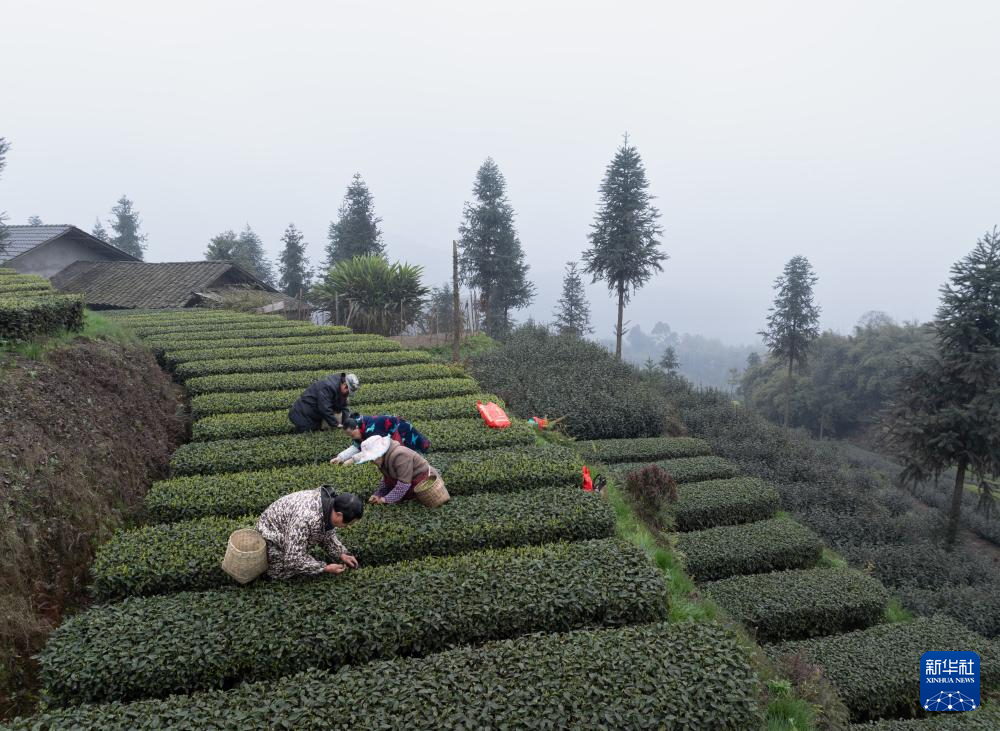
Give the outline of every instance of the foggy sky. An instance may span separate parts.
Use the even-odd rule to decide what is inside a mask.
[[[250,224],[263,238],[273,259],[289,221],[304,231],[315,263],[353,172],[361,172],[373,194],[390,256],[425,266],[428,285],[441,284],[450,274],[450,249],[479,164],[492,155],[505,175],[538,298],[520,318],[550,319],[564,265],[584,250],[601,178],[625,130],[642,154],[665,228],[666,269],[633,299],[626,317],[648,330],[659,319],[677,330],[748,344],[765,322],[773,280],[792,255],[807,255],[820,277],[816,290],[824,327],[847,332],[866,310],[881,309],[899,319],[929,319],[950,266],[1000,219],[1000,56],[997,52],[1000,2],[649,2],[222,2],[203,2],[0,2],[0,134],[13,144],[0,185],[0,207],[14,224],[37,214],[47,223],[72,223],[89,231],[123,192],[134,200],[149,238],[148,261],[198,260],[213,234]],[[610,335],[616,307],[600,283],[589,288],[598,336]]]

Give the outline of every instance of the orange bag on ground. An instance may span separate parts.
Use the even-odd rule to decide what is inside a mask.
[[[511,422],[509,418],[501,407],[494,402],[490,402],[484,405],[481,401],[477,401],[477,408],[480,414],[488,426],[492,428],[505,428],[510,426]]]

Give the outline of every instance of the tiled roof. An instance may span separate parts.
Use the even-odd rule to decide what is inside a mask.
[[[171,263],[129,262],[93,262],[77,261],[51,278],[53,285],[62,292],[83,294],[86,304],[97,307],[140,308],[173,308],[187,306],[196,292],[214,288],[238,285],[244,285],[271,292],[275,291],[232,263],[215,261]]]
[[[7,225],[8,236],[5,241],[5,250],[0,255],[0,261],[5,261],[26,252],[47,241],[68,232],[72,227],[68,225],[41,225],[37,226],[25,225]]]
[[[134,257],[72,225],[6,225],[7,236],[3,253],[0,253],[0,263],[8,261],[54,239],[66,236],[72,238],[75,242],[87,244],[103,253],[103,258],[112,258],[131,261],[136,261]]]

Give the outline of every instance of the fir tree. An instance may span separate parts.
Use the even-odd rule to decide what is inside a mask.
[[[783,422],[786,430],[789,424],[793,368],[805,364],[810,344],[819,336],[818,322],[820,310],[813,300],[813,286],[818,279],[806,257],[796,256],[787,263],[781,276],[776,279],[774,287],[776,296],[768,317],[766,330],[759,332],[774,359],[787,363],[784,417]]]
[[[92,230],[91,235],[107,243],[109,242],[109,236],[101,221],[99,219],[95,219],[95,224]]]
[[[592,333],[593,329],[590,322],[590,308],[585,293],[583,280],[578,271],[576,262],[568,262],[563,280],[562,296],[558,301],[558,307],[555,313],[555,327],[560,334],[571,333],[581,337],[586,334]]]
[[[937,351],[908,367],[902,377],[896,400],[883,417],[890,438],[902,456],[905,466],[900,478],[905,482],[922,482],[939,475],[954,466],[956,470],[946,532],[946,545],[950,551],[956,540],[967,474],[972,471],[984,484],[987,476],[1000,474],[1000,337],[1000,232],[995,228],[978,241],[973,251],[952,267],[950,282],[941,288],[941,303],[932,327]]]
[[[289,224],[281,239],[283,246],[280,256],[278,268],[280,273],[279,289],[286,294],[293,297],[298,297],[309,288],[312,274],[309,268],[303,234],[293,224]]]
[[[534,298],[534,287],[527,279],[528,265],[513,223],[514,211],[506,196],[506,182],[496,163],[489,157],[478,170],[473,191],[477,202],[465,204],[463,222],[459,225],[462,279],[480,292],[485,332],[493,338],[503,338],[511,329],[511,311],[528,306]]]
[[[662,355],[658,364],[661,369],[670,374],[674,374],[679,367],[679,360],[675,348],[672,346],[667,346]]]
[[[266,283],[273,285],[273,275],[270,261],[266,258],[260,237],[248,225],[238,236],[230,229],[212,238],[205,252],[206,260],[226,261],[238,265]]]
[[[9,235],[5,225],[6,216],[4,211],[0,211],[0,256],[6,251],[6,241]],[[6,165],[6,155],[10,148],[10,143],[4,137],[0,137],[0,173],[1,175]]]
[[[109,238],[109,243],[139,259],[143,259],[146,244],[147,236],[140,233],[141,221],[138,212],[134,209],[132,201],[123,195],[111,210],[113,218],[108,222],[114,234]]]
[[[658,271],[662,271],[662,262],[669,257],[658,249],[662,228],[657,222],[661,214],[652,204],[653,197],[649,193],[645,169],[636,147],[629,144],[627,135],[607,169],[600,190],[600,201],[589,238],[592,246],[584,252],[585,271],[593,276],[593,281],[605,280],[610,291],[617,296],[616,356],[621,358],[623,337],[625,329],[624,310],[632,295]]]
[[[43,225],[42,219],[36,215],[28,217],[27,224],[31,226],[39,226]]]
[[[366,256],[375,255],[384,257],[385,249],[379,224],[382,219],[375,216],[373,197],[360,174],[356,173],[347,189],[344,200],[338,212],[338,220],[330,224],[328,235],[329,242],[326,248],[327,259],[325,264],[328,268],[342,261],[350,260],[356,256]]]

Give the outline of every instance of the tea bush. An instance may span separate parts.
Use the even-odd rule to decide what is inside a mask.
[[[355,370],[353,369],[424,363],[430,362],[430,355],[419,351],[399,351],[387,353],[372,353],[368,352],[342,353],[319,355],[277,356],[244,359],[240,358],[194,361],[178,365],[174,371],[177,378],[183,381],[194,377],[232,373],[256,373],[272,371],[312,370],[323,369],[330,371]]]
[[[853,569],[845,568],[821,568],[739,576],[705,584],[701,588],[732,617],[754,631],[757,639],[763,642],[814,637],[841,633],[868,627],[880,621],[889,599],[888,593],[880,582]]]
[[[757,680],[746,650],[732,633],[714,623],[659,624],[539,635],[448,650],[422,658],[397,658],[348,667],[336,673],[312,670],[275,681],[245,684],[227,692],[217,691],[125,704],[87,705],[14,721],[13,729],[40,731],[68,728],[120,729],[213,727],[272,728],[324,731],[333,727],[364,731],[381,731],[403,725],[415,731],[459,729],[565,728],[592,731],[662,727],[668,718],[671,726],[696,731],[741,731],[762,727]]]
[[[779,496],[774,486],[755,478],[740,477],[722,480],[709,480],[683,484],[678,487],[678,502],[670,508],[673,515],[674,529],[678,531],[695,531],[720,526],[754,522],[771,518],[777,512],[779,505]]]
[[[288,389],[303,389],[337,371],[332,369],[291,371],[244,374],[229,374],[193,378],[185,381],[185,389],[193,396],[215,393],[251,392]],[[366,386],[375,383],[398,382],[465,377],[464,372],[454,366],[439,364],[410,365],[354,369],[362,384],[362,388],[353,399],[356,404],[365,396]]]
[[[381,353],[401,351],[402,347],[399,343],[383,338],[373,338],[363,339],[356,336],[341,336],[352,338],[338,342],[310,342],[299,344],[242,347],[238,348],[217,348],[193,351],[165,351],[160,361],[171,370],[184,363],[213,360],[236,359],[255,359],[282,356],[305,355],[337,355],[345,353]]]
[[[287,348],[289,352],[327,352],[302,350],[297,349],[307,346],[318,346],[329,348],[338,345],[343,349],[349,344],[392,343],[386,350],[395,350],[401,348],[400,344],[379,336],[360,334],[343,334],[317,335],[282,338],[238,338],[234,339],[222,338],[211,341],[178,342],[167,347],[156,348],[163,355],[161,359],[169,365],[192,360],[208,360],[235,356],[252,357],[272,354],[255,352],[264,349]]]
[[[767,648],[768,655],[774,658],[790,655],[802,655],[809,661],[825,667],[828,678],[833,679],[855,722],[885,717],[909,717],[921,714],[920,699],[920,660],[923,653],[932,650],[951,650],[957,648],[974,651],[980,655],[981,682],[984,691],[1000,687],[1000,655],[996,645],[975,634],[951,618],[937,616],[929,618],[918,618],[912,622],[882,625],[842,635],[783,643]]]
[[[660,460],[711,455],[711,446],[703,440],[686,437],[649,437],[634,439],[610,439],[583,441],[577,442],[576,447],[588,462],[594,461],[608,464],[625,462],[636,463],[644,461],[651,462]]]
[[[228,324],[224,321],[210,321],[188,322],[184,321],[144,324],[136,325],[132,328],[140,338],[154,337],[169,335],[183,336],[188,335],[196,336],[200,334],[201,339],[210,339],[219,335],[221,326]],[[250,333],[267,334],[282,332],[294,332],[312,327],[306,323],[277,318],[259,321],[246,321],[245,330]],[[231,331],[239,332],[244,323],[234,323],[235,330],[226,329],[226,334],[231,337]],[[281,337],[277,335],[269,335],[273,337]]]
[[[704,582],[736,575],[813,567],[821,556],[822,540],[807,528],[789,518],[779,517],[769,520],[733,526],[724,526],[693,532],[677,534],[676,546],[683,555],[687,571],[696,581]]]
[[[27,340],[37,335],[52,333],[64,328],[71,331],[83,330],[83,299],[78,295],[61,295],[44,292],[44,296],[34,297],[12,296],[12,293],[0,294],[0,338],[15,340]]]
[[[981,705],[977,710],[957,713],[936,713],[928,718],[896,720],[885,720],[863,724],[856,724],[851,726],[852,731],[995,731],[1000,728],[1000,703],[992,702]]]
[[[643,382],[633,367],[620,361],[600,345],[569,335],[551,335],[542,328],[526,326],[513,332],[503,346],[472,358],[472,372],[484,389],[498,394],[519,414],[563,418],[566,431],[577,438],[592,439],[660,436],[672,425],[668,415],[670,407],[666,400],[654,392]]]
[[[275,328],[265,323],[257,324],[249,322],[227,324],[223,335],[225,339],[266,340],[279,340],[285,338],[300,338],[310,336],[346,335],[352,332],[347,328],[301,324],[297,327],[290,328],[279,326]],[[220,336],[218,323],[214,328],[193,329],[181,327],[164,332],[147,334],[142,338],[148,346],[156,349],[167,350],[178,345],[185,347],[199,345],[209,349]]]
[[[32,282],[24,282],[8,283],[7,279],[0,282],[0,296],[13,297],[17,297],[30,292],[52,292],[53,290],[50,284],[44,280],[38,283]]]
[[[431,556],[453,555],[483,549],[610,537],[614,532],[614,517],[607,502],[576,487],[548,487],[509,495],[487,494],[457,497],[432,512],[413,501],[397,506],[369,506],[360,522],[339,532],[341,539],[365,567]],[[121,531],[99,549],[93,567],[93,596],[102,601],[125,596],[211,588],[233,584],[220,567],[230,533],[238,529],[255,525],[257,516],[242,518],[207,518]]]
[[[203,418],[194,423],[192,430],[192,441],[206,441],[294,433],[296,429],[289,420],[287,408],[280,411],[220,414]],[[368,411],[377,414],[390,414],[400,416],[412,421],[417,419],[428,420],[465,418],[470,419],[479,417],[476,405],[477,401],[499,400],[494,394],[479,393],[465,396],[372,404]]]
[[[393,402],[423,400],[441,397],[474,394],[481,390],[476,382],[469,378],[441,378],[394,382],[370,382],[358,371],[362,386],[350,399],[351,407],[364,412],[366,405]],[[191,400],[192,413],[196,419],[220,414],[276,411],[280,409],[287,411],[303,392],[303,387],[285,390],[265,391],[224,392],[196,395]]]
[[[332,466],[325,462],[321,464],[248,472],[180,477],[154,483],[145,498],[145,507],[154,521],[168,522],[215,515],[233,517],[260,512],[282,495],[327,483],[340,492],[354,492],[367,496],[377,487],[380,475],[372,464],[346,467]],[[452,497],[487,492],[508,493],[550,485],[580,485],[582,462],[572,450],[552,445],[528,445],[496,451],[433,454],[430,461],[440,470]]]
[[[396,655],[425,655],[458,644],[470,644],[541,631],[562,631],[599,625],[613,626],[665,619],[667,596],[663,576],[640,549],[621,540],[607,539],[473,553],[366,569],[301,582],[259,582],[249,587],[138,598],[95,608],[64,621],[39,657],[46,698],[57,704],[133,699],[230,686],[235,682],[276,679],[310,667],[332,669]]]
[[[873,566],[876,577],[901,596],[907,608],[922,614],[942,611],[993,637],[1000,633],[1000,603],[995,600],[996,587],[1000,586],[1000,565],[972,550],[965,553],[961,562],[932,541],[944,520],[940,511],[915,508],[911,497],[891,483],[890,476],[859,463],[856,449],[813,441],[796,432],[786,433],[782,427],[770,424],[756,413],[733,406],[729,396],[716,392],[698,392],[686,387],[673,389],[667,395],[681,410],[690,433],[709,441],[715,452],[735,462],[744,473],[772,481],[780,492],[783,507],[812,529],[855,567]],[[928,575],[927,566],[948,566],[957,575],[934,586],[921,586]]]
[[[681,458],[659,461],[654,464],[665,470],[678,484],[708,480],[732,478],[738,476],[739,472],[735,465],[723,458],[716,456]],[[608,473],[619,480],[623,480],[628,474],[644,467],[648,463],[620,463],[609,466]]]
[[[331,430],[308,433],[187,443],[176,450],[170,462],[171,473],[176,476],[232,472],[311,463],[328,460],[346,447],[351,441],[344,432]],[[451,452],[482,449],[494,449],[533,443],[535,434],[527,423],[516,422],[506,429],[490,429],[479,419],[447,419],[420,423],[416,427],[431,441],[431,450],[435,452]]]

